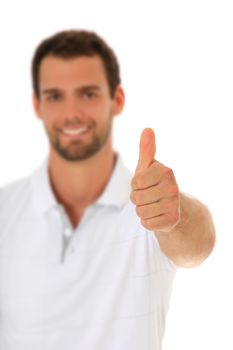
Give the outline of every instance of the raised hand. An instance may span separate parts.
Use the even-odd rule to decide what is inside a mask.
[[[168,232],[177,225],[180,219],[180,208],[179,191],[173,171],[159,162],[155,158],[156,148],[155,135],[153,129],[147,128],[142,131],[140,143],[139,158],[135,173],[131,183],[132,187],[131,198],[132,202],[136,205],[136,211],[141,220],[142,225],[147,229],[155,231],[161,231]]]

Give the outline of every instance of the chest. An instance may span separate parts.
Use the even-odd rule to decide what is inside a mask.
[[[155,263],[155,248],[150,235],[142,230],[138,225],[127,224],[120,215],[102,215],[102,220],[94,212],[90,213],[92,220],[85,216],[74,233],[63,260],[60,259],[62,248],[62,225],[53,220],[46,220],[42,223],[29,221],[18,225],[9,225],[5,228],[8,232],[8,238],[2,243],[0,251],[0,303],[1,327],[11,327],[20,331],[42,329],[55,325],[59,322],[78,325],[81,327],[85,324],[91,326],[110,320],[150,313],[155,304],[162,305],[161,300],[166,296],[162,292],[164,285],[164,270],[158,270]],[[157,293],[157,297],[153,298],[153,304],[148,296]]]

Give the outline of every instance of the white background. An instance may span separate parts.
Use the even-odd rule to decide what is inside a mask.
[[[232,331],[233,305],[232,268],[233,264],[232,249],[232,207],[233,189],[232,152],[233,148],[232,131],[233,108],[232,104],[233,82],[233,13],[230,1],[202,0],[137,1],[85,0],[41,1],[9,0],[0,6],[0,156],[1,162],[0,185],[30,173],[45,157],[47,150],[47,141],[41,123],[34,115],[31,103],[30,61],[35,47],[44,37],[64,29],[81,28],[95,30],[113,47],[119,58],[127,101],[125,109],[115,122],[115,146],[121,153],[129,169],[133,171],[137,162],[140,133],[144,127],[152,127],[156,133],[157,143],[157,159],[174,170],[180,189],[197,197],[208,205],[214,218],[218,239],[215,251],[207,261],[195,269],[179,269],[175,281],[164,341],[164,350],[206,350],[233,349]]]

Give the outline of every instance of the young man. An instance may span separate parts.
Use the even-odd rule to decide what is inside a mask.
[[[194,266],[200,264],[212,251],[215,239],[214,228],[209,210],[199,201],[180,193],[172,170],[156,160],[155,151],[155,137],[152,129],[144,129],[141,138],[138,164],[133,177],[125,168],[120,157],[112,148],[112,120],[124,107],[124,93],[120,84],[119,67],[114,53],[102,39],[94,33],[85,31],[64,31],[44,40],[37,48],[32,61],[33,101],[36,114],[42,121],[49,139],[49,154],[43,165],[27,177],[7,185],[0,190],[0,348],[12,350],[64,350],[82,349],[87,350],[111,350],[115,349],[160,350],[176,266]]]

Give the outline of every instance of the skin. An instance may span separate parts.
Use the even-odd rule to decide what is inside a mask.
[[[152,129],[145,129],[142,133],[140,143],[140,148],[138,164],[132,182],[132,188],[131,199],[136,206],[136,211],[141,220],[142,225],[146,228],[153,231],[157,237],[161,248],[166,255],[178,266],[185,267],[193,267],[198,265],[204,261],[212,251],[215,244],[215,230],[212,218],[208,209],[203,203],[180,192],[172,169],[155,160],[156,147],[155,136]]]
[[[43,123],[50,142],[49,159],[49,173],[51,185],[57,199],[65,208],[74,227],[78,225],[86,207],[92,204],[100,196],[111,176],[115,163],[116,157],[112,147],[112,122],[114,117],[121,113],[124,106],[124,93],[122,87],[118,86],[115,95],[111,98],[104,68],[101,60],[98,56],[73,58],[67,60],[56,57],[48,56],[41,62],[39,78],[40,94],[39,98],[33,94],[33,104],[36,113]],[[178,266],[189,267],[198,265],[209,255],[213,248],[215,240],[215,234],[212,218],[207,208],[199,201],[184,195],[179,190],[173,171],[155,159],[155,137],[152,129],[145,129],[142,133],[140,144],[139,161],[132,182],[132,188],[131,199],[144,227],[154,232],[164,253],[174,261]],[[63,128],[74,129],[87,127],[88,131],[78,136],[69,137],[62,132]],[[95,181],[92,180],[95,173]]]
[[[43,123],[47,134],[49,138],[58,137],[62,146],[68,150],[71,155],[76,153],[77,161],[64,159],[54,148],[50,141],[49,158],[49,172],[51,184],[58,201],[63,204],[74,227],[78,225],[86,207],[92,204],[97,199],[104,189],[111,175],[115,161],[115,155],[112,148],[112,118],[122,112],[124,104],[124,92],[120,86],[116,89],[115,96],[111,98],[107,81],[102,62],[99,57],[82,57],[66,60],[52,56],[44,58],[40,67],[39,81],[40,89],[40,99],[33,94],[33,104],[36,113]],[[92,142],[94,135],[106,135],[106,125],[111,128],[103,146],[93,155],[80,160],[78,149],[87,147]],[[81,126],[90,126],[90,131],[78,137],[70,139],[60,131],[64,128],[76,128]],[[51,93],[44,93],[49,89]],[[92,180],[95,173],[95,181]],[[97,86],[96,90],[91,88]]]

